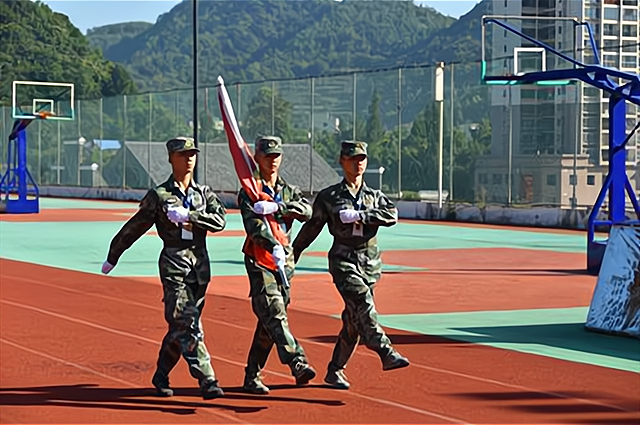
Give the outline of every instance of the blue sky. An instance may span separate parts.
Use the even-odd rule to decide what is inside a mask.
[[[115,0],[43,0],[52,10],[68,15],[72,23],[85,34],[87,29],[109,24],[131,21],[145,21],[154,23],[159,15],[167,12],[180,1],[174,0],[129,0],[125,1]],[[428,5],[442,13],[456,18],[466,13],[474,7],[478,2],[477,0],[429,0],[420,2]]]

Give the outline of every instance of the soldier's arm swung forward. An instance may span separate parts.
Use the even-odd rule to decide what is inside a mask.
[[[273,248],[279,244],[274,237],[264,221],[261,215],[258,215],[253,209],[253,204],[244,190],[241,189],[238,197],[239,205],[246,234],[250,237],[255,244],[273,253]]]
[[[377,198],[375,203],[376,207],[362,211],[363,221],[364,224],[369,225],[387,227],[395,225],[398,220],[398,214],[397,209],[390,199],[380,191],[376,191]]]
[[[328,216],[323,199],[323,194],[321,191],[317,196],[313,204],[311,219],[304,223],[297,235],[292,245],[294,253],[294,259],[297,262],[302,252],[309,247],[321,232],[328,220]]]
[[[215,193],[207,186],[204,188],[203,192],[206,199],[206,209],[199,211],[189,211],[189,221],[195,225],[214,233],[224,230],[226,223],[226,210]]]
[[[107,261],[111,267],[115,266],[122,254],[153,226],[156,221],[158,198],[157,193],[153,190],[149,190],[141,202],[139,210],[128,220],[114,237],[111,242],[107,258]]]
[[[282,202],[280,205],[280,211],[283,217],[297,220],[301,222],[306,222],[312,217],[312,207],[308,200],[303,196],[301,190],[296,186],[291,186],[292,193],[291,198],[288,202]]]

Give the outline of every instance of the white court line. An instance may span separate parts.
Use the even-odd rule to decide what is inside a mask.
[[[60,314],[47,310],[25,304],[3,299],[0,302],[9,305],[19,308],[35,311],[39,313],[105,331],[118,335],[135,339],[157,345],[160,343],[145,337],[111,328],[62,314]],[[450,417],[433,412],[398,403],[384,399],[362,395],[355,392],[349,392],[348,396],[353,396],[386,405],[421,414],[426,416],[443,420],[456,424],[464,424],[473,425],[468,422],[461,419]],[[211,358],[234,365],[238,365],[244,368],[245,364],[236,362],[228,359],[216,356],[211,356]],[[290,376],[274,371],[269,371],[270,374],[276,375],[281,377],[290,378]]]
[[[35,350],[0,337],[0,342],[14,347],[18,349],[44,358],[53,361],[76,368],[83,371],[121,384],[131,388],[139,388],[140,386],[134,383],[104,374],[98,371],[73,362],[68,361],[58,357],[50,355],[39,350]],[[226,419],[237,423],[248,424],[248,423],[240,420],[236,417],[220,412],[216,412],[204,409],[203,411]]]
[[[623,407],[598,401],[568,396],[561,393],[536,389],[520,385],[508,383],[492,379],[472,375],[452,370],[423,365],[412,362],[410,367],[415,367],[437,373],[454,376],[475,381],[499,386],[520,391],[531,392],[554,397],[559,399],[575,401],[588,405],[592,405],[605,407],[628,413],[636,413],[636,410],[630,410]],[[77,290],[70,288],[62,287],[32,279],[11,276],[11,280],[17,280],[32,283],[82,295],[88,295],[120,303],[124,303],[156,311],[161,310],[148,305],[132,301],[100,294]],[[253,333],[254,329],[235,324],[204,317],[204,321],[213,323],[223,326],[231,327]],[[317,345],[333,349],[329,344],[303,338],[298,339],[306,344]],[[377,354],[362,350],[357,350],[355,354],[378,358]],[[154,285],[153,283],[142,281],[137,281],[145,284]]]

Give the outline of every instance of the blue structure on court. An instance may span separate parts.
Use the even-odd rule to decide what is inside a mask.
[[[626,101],[640,106],[640,75],[602,66],[600,57],[590,24],[572,19],[575,28],[582,26],[587,29],[596,64],[585,64],[503,22],[509,16],[484,16],[482,20],[483,33],[487,24],[494,24],[503,29],[505,35],[510,32],[547,52],[557,56],[573,66],[568,69],[557,69],[518,73],[514,75],[487,75],[487,63],[485,59],[485,49],[483,45],[482,80],[484,84],[509,85],[538,84],[551,84],[555,81],[561,84],[578,80],[609,93],[609,112],[608,173],[591,211],[588,220],[587,270],[596,275],[599,271],[606,246],[606,241],[595,241],[595,231],[598,226],[610,226],[622,224],[640,224],[640,207],[637,196],[626,172],[626,153],[625,148],[628,142],[640,126],[640,121],[627,135],[626,130]],[[597,219],[608,193],[608,220]],[[635,217],[626,217],[626,198],[629,198]],[[618,78],[627,82],[620,85],[610,79]],[[536,17],[510,17],[513,18],[532,19]],[[547,18],[556,22],[559,18]]]
[[[27,139],[26,128],[34,120],[26,119],[17,119],[8,138],[7,161],[7,170],[0,180],[0,200],[5,206],[5,212],[17,214],[34,213],[39,213],[39,190],[37,184],[28,169],[27,160]]]
[[[35,120],[47,120],[69,121],[74,119],[74,84],[36,81],[13,81],[12,88],[12,116],[15,121],[8,138],[7,157],[7,170],[0,179],[0,205],[4,206],[4,212],[14,214],[39,213],[39,191],[37,183],[29,171],[27,159],[27,127]]]

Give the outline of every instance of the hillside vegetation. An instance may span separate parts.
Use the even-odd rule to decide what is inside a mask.
[[[135,83],[122,65],[105,59],[99,50],[93,48],[82,33],[73,26],[66,15],[55,13],[44,3],[25,0],[1,0],[0,5],[0,38],[3,46],[0,50],[0,65],[2,69],[0,89],[0,102],[5,105],[10,103],[11,81],[18,80],[52,81],[74,83],[76,87],[76,96],[80,98],[97,98],[103,96],[112,96],[136,91]]]

